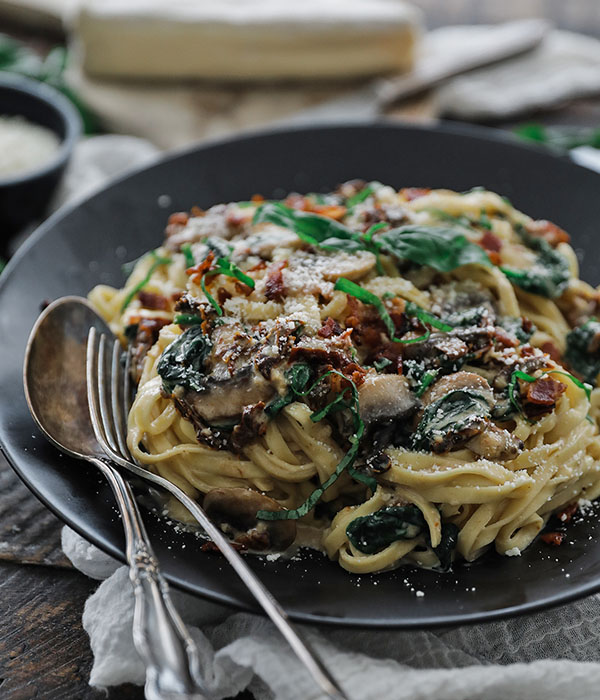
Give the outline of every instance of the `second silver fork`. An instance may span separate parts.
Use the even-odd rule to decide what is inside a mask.
[[[97,356],[97,376],[88,377],[88,391],[93,393],[92,401],[99,409],[91,416],[97,440],[113,461],[136,475],[165,489],[185,506],[225,557],[244,584],[287,641],[296,655],[325,694],[334,700],[348,700],[346,696],[316,654],[292,624],[284,610],[227,539],[208,517],[198,503],[169,481],[135,463],[128,448],[125,436],[127,428],[126,420],[129,410],[129,376],[128,367],[124,370],[120,362],[122,350],[119,341],[112,336],[111,350],[106,349],[109,342],[105,333],[98,338],[96,330],[91,328],[88,338],[88,357]]]

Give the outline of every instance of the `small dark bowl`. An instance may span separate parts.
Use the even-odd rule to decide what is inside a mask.
[[[0,177],[0,251],[5,252],[10,238],[31,222],[42,217],[59,182],[81,132],[81,119],[72,104],[56,90],[47,85],[12,74],[0,71],[0,115],[14,116],[19,115],[31,122],[48,128],[58,135],[61,142],[59,150],[38,168],[14,176]]]

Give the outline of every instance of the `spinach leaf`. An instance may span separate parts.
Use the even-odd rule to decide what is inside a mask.
[[[166,265],[172,262],[171,258],[161,257],[154,250],[149,253],[153,257],[154,261],[150,267],[145,277],[138,283],[134,286],[126,296],[121,307],[121,312],[123,312],[135,297],[151,279],[153,273],[162,265]]]
[[[462,229],[455,227],[406,225],[383,233],[378,237],[377,242],[380,247],[399,259],[408,260],[414,263],[431,267],[442,272],[448,272],[466,264],[477,263],[488,266],[492,265],[484,249],[467,239]]]
[[[521,344],[526,344],[536,330],[535,324],[531,324],[530,330],[525,330],[523,326],[523,319],[519,317],[503,316],[500,316],[497,321],[498,325],[517,338]]]
[[[162,377],[164,393],[172,394],[176,387],[179,386],[199,392],[204,389],[204,364],[213,347],[199,325],[194,325],[183,333],[163,351],[157,366],[157,372]]]
[[[503,266],[500,268],[512,283],[528,292],[552,299],[560,296],[566,288],[570,275],[568,261],[544,239],[530,235],[522,228],[518,228],[518,232],[526,246],[537,253],[535,264],[531,268],[525,269],[512,268]]]
[[[288,384],[288,390],[285,395],[276,397],[265,407],[264,412],[270,419],[276,415],[286,406],[290,404],[300,397],[305,389],[311,377],[311,370],[308,364],[304,363],[296,363],[284,373]]]
[[[466,429],[473,427],[491,417],[490,407],[484,396],[477,392],[468,390],[454,390],[427,406],[412,439],[412,448],[417,450],[430,451],[444,451],[452,445],[452,437],[459,434]]]
[[[435,570],[443,572],[448,572],[452,565],[452,556],[458,541],[459,527],[453,523],[446,523],[442,525],[442,536],[440,544],[436,547],[432,549],[440,561]]]
[[[570,367],[583,377],[589,384],[595,385],[597,376],[600,371],[600,349],[594,352],[590,352],[591,343],[595,336],[600,333],[600,322],[593,319],[583,325],[575,328],[566,336],[567,348],[564,356]]]
[[[430,545],[429,534],[424,516],[417,506],[411,504],[404,506],[396,506],[386,507],[368,515],[356,518],[349,523],[346,529],[347,536],[354,547],[365,554],[374,554],[381,551],[396,541],[403,539],[413,539],[419,536],[423,531],[427,531],[427,540]],[[452,556],[457,544],[459,529],[454,523],[447,523],[442,525],[442,536],[440,544],[432,550],[440,560],[436,570],[446,572],[451,568]]]
[[[358,550],[366,554],[373,554],[381,551],[394,542],[401,539],[413,539],[421,534],[426,527],[426,522],[421,510],[416,506],[412,504],[404,506],[394,506],[386,507],[368,515],[357,517],[348,524],[346,531],[349,540]]]
[[[452,326],[466,327],[479,325],[484,317],[489,313],[488,309],[485,306],[481,305],[475,307],[471,307],[461,311],[455,311],[445,318],[445,321]]]

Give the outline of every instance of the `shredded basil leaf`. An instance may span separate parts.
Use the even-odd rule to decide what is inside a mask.
[[[351,208],[363,202],[371,195],[375,192],[380,183],[376,182],[372,182],[367,185],[361,190],[354,195],[348,198],[345,203],[345,207]]]
[[[450,332],[453,328],[453,324],[448,323],[441,320],[412,302],[408,301],[405,307],[405,313],[410,316],[416,316],[422,323],[431,325],[433,327],[444,332]]]
[[[174,318],[174,323],[180,325],[188,326],[189,325],[198,325],[203,323],[203,319],[199,316],[195,314],[190,314],[184,313],[182,314],[177,314]]]
[[[161,257],[155,251],[151,251],[150,255],[154,258],[154,262],[150,267],[144,278],[132,288],[125,298],[120,309],[122,313],[135,297],[150,280],[152,275],[159,266],[169,264],[172,262],[171,258]]]
[[[378,372],[380,372],[387,367],[392,364],[391,360],[387,358],[382,358],[373,362],[373,365]]]
[[[374,479],[351,469],[356,458],[365,427],[359,414],[358,397],[358,390],[354,382],[341,373],[335,370],[330,370],[316,380],[309,388],[296,392],[298,396],[304,396],[308,394],[324,379],[329,375],[336,374],[350,383],[350,387],[340,393],[343,398],[350,389],[351,395],[351,405],[345,406],[351,409],[354,425],[354,435],[350,437],[350,448],[338,464],[335,470],[329,478],[313,491],[303,504],[296,509],[280,511],[270,511],[258,510],[257,519],[267,520],[296,519],[303,517],[313,509],[323,494],[339,477],[345,470],[349,469],[352,476],[374,490],[376,483]],[[332,410],[326,407],[323,411],[311,414],[311,419],[317,421]],[[339,407],[343,399],[338,396],[329,406]]]
[[[432,370],[428,370],[424,373],[419,386],[415,393],[418,398],[419,398],[424,394],[428,387],[432,385],[436,380],[440,370],[438,369],[434,369]]]
[[[181,251],[185,259],[185,263],[187,268],[194,267],[195,263],[194,257],[191,249],[191,245],[188,243],[186,243],[181,246]]]

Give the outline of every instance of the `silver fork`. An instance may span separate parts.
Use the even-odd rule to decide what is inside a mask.
[[[122,517],[126,540],[126,553],[135,600],[133,626],[133,637],[136,648],[146,668],[145,696],[149,700],[209,700],[201,681],[197,647],[171,601],[168,584],[161,574],[130,485],[115,468],[111,467],[121,495]],[[102,429],[109,412],[108,396],[105,385],[96,379],[103,376],[106,359],[104,335],[100,342],[100,354],[96,350],[96,331],[92,328],[89,333],[86,360],[87,397],[92,425],[98,441],[103,448],[106,435]],[[112,434],[108,439],[115,445]]]
[[[315,681],[326,695],[334,700],[349,700],[307,642],[302,637],[276,599],[248,566],[238,552],[207,516],[199,504],[172,483],[135,463],[128,448],[125,436],[127,428],[126,419],[129,412],[131,396],[129,377],[129,355],[124,369],[120,361],[122,350],[119,340],[113,339],[110,359],[107,348],[108,340],[104,333],[98,339],[96,330],[91,327],[88,338],[88,357],[97,355],[96,376],[88,376],[88,390],[94,394],[93,402],[98,408],[96,415],[91,411],[94,430],[99,443],[113,461],[136,475],[165,489],[185,506],[225,557],[241,580],[276,626]]]

